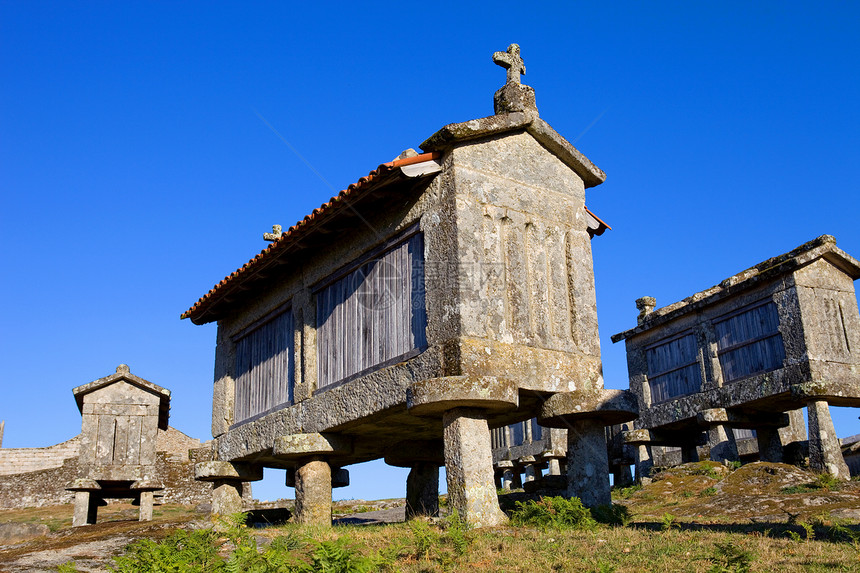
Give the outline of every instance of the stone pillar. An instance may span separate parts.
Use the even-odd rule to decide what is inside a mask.
[[[608,454],[606,444],[604,425],[596,423],[593,419],[592,420],[571,421],[568,431],[568,465],[567,469],[568,483],[568,495],[572,497],[579,497],[585,507],[594,507],[611,504],[611,499],[608,469]]]
[[[212,515],[225,516],[241,512],[244,510],[243,493],[243,482],[239,480],[229,479],[213,479],[212,504]]]
[[[592,507],[611,503],[609,472],[609,462],[605,427],[634,420],[638,414],[638,400],[631,392],[599,388],[554,394],[542,404],[538,421],[542,426],[567,429],[567,463],[568,495],[579,497],[585,506]]]
[[[407,478],[406,491],[406,519],[422,516],[437,516],[439,509],[439,468],[437,464],[429,462],[416,462],[411,468]]]
[[[621,463],[613,473],[614,487],[627,487],[633,484],[633,476],[629,464]]]
[[[732,429],[723,424],[713,424],[708,427],[708,443],[710,450],[710,460],[723,463],[739,461],[739,456],[736,442]]]
[[[95,524],[97,519],[98,500],[96,495],[89,491],[75,491],[74,502],[73,527]]]
[[[234,463],[223,461],[210,460],[194,464],[195,480],[213,482],[212,499],[212,514],[224,516],[244,511],[243,491],[245,482],[262,480],[263,476],[263,466],[238,462]]]
[[[635,476],[636,483],[645,484],[650,483],[650,476],[653,465],[653,458],[651,448],[651,446],[647,444],[637,444],[636,449]]]
[[[789,420],[789,426],[785,427],[779,429],[780,438],[783,448],[783,454],[784,462],[795,465],[800,465],[804,464],[808,455],[808,436],[806,424],[806,417],[802,408],[788,412]]]
[[[295,506],[297,522],[304,524],[321,525],[331,525],[332,505],[332,477],[330,465],[321,457],[312,457],[297,467],[295,475]]]
[[[451,376],[423,380],[410,386],[407,391],[407,407],[411,415],[441,417],[443,429],[443,446],[450,505],[470,527],[483,527],[499,525],[507,522],[507,517],[500,509],[495,485],[490,432],[487,417],[492,412],[510,411],[519,404],[518,386],[510,380],[494,377]]]
[[[811,469],[826,472],[837,478],[846,480],[850,479],[850,473],[842,453],[829,410],[829,406],[826,400],[812,400],[808,404],[809,461]]]
[[[522,472],[522,468],[518,467],[519,466],[514,466],[512,473],[512,489],[522,489],[523,487]]]
[[[153,516],[154,496],[154,492],[150,490],[146,491],[142,491],[140,494],[139,521],[151,521]]]
[[[548,475],[561,475],[561,470],[560,463],[558,458],[549,458],[548,461]]]
[[[806,425],[802,408],[798,409],[792,410],[787,413],[789,417],[789,425],[779,429],[780,438],[784,447],[794,442],[804,441],[808,439]]]
[[[759,460],[763,462],[779,463],[783,463],[783,445],[778,428],[768,427],[755,428],[759,454]]]
[[[524,482],[530,482],[535,481],[536,477],[535,457],[531,456],[527,456],[518,460],[523,464],[524,470],[524,476],[525,474]]]
[[[295,472],[288,472],[287,480],[294,479],[296,521],[304,524],[331,525],[333,476],[337,485],[348,484],[348,472],[340,469],[334,476],[328,460],[335,456],[347,456],[352,453],[352,443],[349,437],[337,434],[300,433],[279,436],[274,439],[272,455],[295,466]]]
[[[699,456],[697,446],[694,444],[685,444],[680,446],[681,450],[681,463],[690,463],[699,461]]]
[[[507,522],[507,517],[500,509],[495,487],[489,429],[485,415],[481,410],[470,408],[454,408],[443,413],[444,445],[449,503],[470,526],[481,527],[500,525]]]
[[[497,463],[497,467],[501,472],[501,488],[506,491],[510,491],[512,489],[513,475],[513,463],[509,460],[502,460]]]
[[[513,483],[514,473],[512,468],[504,468],[502,476],[502,482],[501,487],[506,491],[510,491],[513,487]]]

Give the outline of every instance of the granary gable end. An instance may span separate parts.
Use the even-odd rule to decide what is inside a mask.
[[[589,392],[588,404],[601,411],[606,407],[601,369],[590,240],[608,227],[585,208],[585,189],[603,182],[605,175],[538,116],[533,89],[518,82],[524,70],[516,44],[493,58],[509,69],[507,84],[495,94],[495,116],[445,126],[421,145],[425,154],[408,153],[370,173],[282,234],[272,233],[270,246],[207,293],[182,316],[198,324],[218,320],[213,421],[217,460],[199,469],[198,478],[216,481],[216,503],[224,512],[239,500],[229,484],[261,474],[262,466],[288,468],[288,482],[296,487],[298,519],[308,522],[325,522],[333,484],[343,483],[346,465],[379,458],[412,468],[406,494],[412,511],[434,511],[435,500],[414,498],[417,491],[429,492],[444,460],[453,504],[472,525],[491,525],[503,520],[495,495],[488,429],[536,416],[544,400],[557,392]],[[608,479],[596,487],[608,495]],[[621,417],[632,418],[625,405]]]

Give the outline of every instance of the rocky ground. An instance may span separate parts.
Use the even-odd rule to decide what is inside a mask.
[[[855,525],[860,524],[860,482],[833,482],[801,469],[783,464],[753,463],[733,471],[716,463],[700,462],[658,472],[649,485],[615,490],[615,501],[628,507],[636,523],[647,527],[660,522],[667,514],[690,527],[744,528],[750,526],[796,524],[825,518]],[[59,565],[73,560],[79,571],[107,571],[113,556],[120,554],[128,543],[141,538],[160,539],[176,528],[195,528],[211,526],[206,506],[161,506],[156,508],[154,520],[145,524],[136,521],[137,507],[118,504],[100,509],[98,524],[80,528],[71,528],[72,505],[24,510],[0,510],[0,573],[55,571]],[[344,525],[371,525],[403,521],[403,500],[383,500],[374,502],[352,500],[335,504],[335,522]],[[512,500],[532,496],[520,493],[511,495],[504,505],[513,506]],[[288,503],[268,504],[267,509],[290,508]]]

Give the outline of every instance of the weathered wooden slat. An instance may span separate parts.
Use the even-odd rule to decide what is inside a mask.
[[[543,427],[539,425],[536,418],[531,419],[531,433],[533,441],[540,441],[543,436]]]
[[[769,302],[732,316],[724,320],[714,323],[719,353],[719,359],[724,381],[729,382],[782,367],[785,356],[783,341],[778,329],[779,325],[778,313],[775,304]]]
[[[287,310],[247,334],[237,342],[235,393],[235,423],[239,423],[283,404],[291,402],[293,381],[293,334],[292,313]]]
[[[423,271],[420,282],[413,279],[416,269],[422,271],[423,250],[422,235],[414,234],[401,243],[327,285],[317,293],[318,353],[318,381],[320,389],[329,386],[426,345],[426,315],[423,302]]]
[[[663,344],[651,347],[646,352],[652,403],[658,403],[676,397],[691,394],[699,391],[701,387],[701,370],[697,359],[698,353],[695,334],[688,334],[681,337],[675,338]]]

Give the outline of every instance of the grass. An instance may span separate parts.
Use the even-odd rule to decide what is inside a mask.
[[[114,571],[142,573],[149,571],[318,571],[367,571],[425,573],[473,570],[496,572],[610,571],[616,573],[647,571],[754,572],[831,571],[860,571],[860,526],[822,516],[802,523],[765,525],[698,523],[668,513],[656,521],[639,518],[626,526],[609,526],[586,519],[588,510],[567,500],[527,504],[526,516],[538,516],[537,522],[470,531],[457,516],[436,522],[418,521],[373,527],[341,526],[327,528],[292,525],[251,530],[235,519],[219,534],[203,531],[170,533],[160,541],[142,540],[113,563]],[[183,563],[183,569],[169,569],[173,560]],[[548,526],[544,521],[547,515],[559,516]],[[74,573],[73,564],[68,564],[64,573]],[[153,563],[153,569],[144,569],[142,563]]]
[[[785,537],[671,528],[661,533],[642,527],[613,528],[599,525],[589,530],[567,529],[547,530],[535,527],[505,527],[464,532],[468,538],[462,547],[448,536],[447,526],[408,523],[374,527],[337,527],[330,530],[307,530],[295,525],[269,529],[261,533],[275,541],[255,549],[271,563],[292,563],[294,568],[276,569],[285,571],[393,571],[420,573],[474,570],[493,572],[612,571],[616,573],[647,571],[750,571],[764,572],[819,571],[856,571],[860,565],[860,551],[849,543],[809,539],[799,543]],[[235,558],[235,550],[227,562],[262,568],[263,558],[251,557],[249,553]],[[281,541],[286,538],[305,540],[298,546]],[[270,548],[293,547],[279,554]],[[140,552],[130,554],[141,559]]]
[[[64,531],[39,541],[40,549],[81,544],[95,539],[100,529],[139,538],[149,537],[148,548],[131,556],[139,562],[150,553],[157,559],[188,546],[198,546],[203,558],[211,559],[211,547],[217,556],[208,571],[369,571],[423,573],[475,570],[494,572],[596,571],[601,572],[666,571],[725,572],[860,571],[860,524],[855,520],[833,518],[842,510],[860,508],[860,484],[852,482],[833,483],[805,472],[793,483],[818,486],[805,495],[785,494],[779,466],[749,464],[732,473],[702,462],[685,469],[667,470],[651,485],[613,490],[614,505],[588,510],[572,500],[556,498],[531,499],[523,493],[502,495],[502,505],[512,513],[511,525],[470,531],[458,517],[369,527],[339,526],[330,528],[289,525],[250,530],[238,521],[214,536],[206,547],[207,533],[193,538],[171,537],[178,527],[202,517],[188,508],[164,506],[155,511],[163,527],[150,533],[135,521],[137,508],[116,507],[103,515],[114,520],[88,528],[64,529],[71,516],[71,507],[0,513],[0,521],[53,522]],[[14,557],[24,555],[20,550],[0,550],[0,570]],[[147,571],[126,561],[126,571]],[[743,491],[749,488],[759,488],[759,495]],[[354,505],[370,505],[374,502],[354,501]],[[194,563],[195,555],[181,557]],[[63,573],[73,573],[72,564]]]

